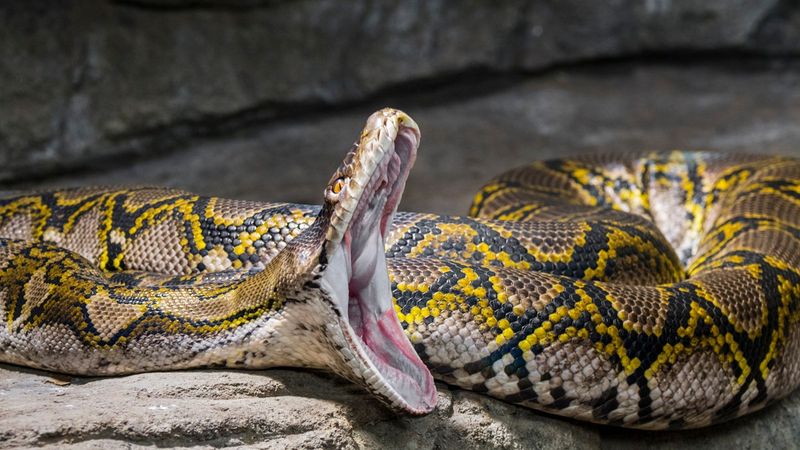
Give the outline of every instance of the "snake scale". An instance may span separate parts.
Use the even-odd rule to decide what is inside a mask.
[[[800,161],[791,158],[687,152],[594,156],[538,162],[500,175],[480,189],[467,217],[395,212],[419,143],[419,128],[409,116],[390,108],[372,114],[358,140],[327,185],[322,206],[241,201],[204,197],[168,188],[82,188],[0,196],[0,358],[2,362],[79,375],[107,375],[198,367],[262,368],[280,366],[323,368],[360,384],[389,406],[415,415],[434,409],[437,391],[431,375],[450,384],[551,413],[599,423],[653,429],[702,427],[744,415],[792,392],[800,380]]]

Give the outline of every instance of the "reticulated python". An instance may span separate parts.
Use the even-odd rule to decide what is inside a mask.
[[[419,414],[435,407],[436,391],[429,370],[438,379],[515,403],[589,421],[642,428],[699,427],[743,415],[793,391],[800,377],[800,161],[789,158],[678,152],[630,156],[603,156],[541,162],[505,173],[486,185],[474,199],[469,218],[395,212],[420,139],[417,125],[401,111],[384,110],[372,115],[358,141],[327,185],[323,206],[250,202],[210,198],[163,188],[79,189],[6,195],[0,201],[0,361],[78,375],[102,375],[206,366],[239,367],[301,366],[328,369],[360,384],[392,407]]]

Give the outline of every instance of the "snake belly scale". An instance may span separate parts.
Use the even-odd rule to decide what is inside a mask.
[[[403,112],[387,109],[371,115],[358,140],[327,185],[322,206],[250,202],[205,197],[167,188],[85,188],[10,194],[0,200],[0,361],[78,375],[103,375],[198,367],[260,368],[282,366],[324,368],[360,384],[391,407],[414,414],[430,412],[437,400],[432,378],[529,407],[592,422],[649,429],[702,427],[744,415],[792,392],[800,380],[800,161],[791,158],[687,152],[595,156],[539,162],[500,175],[481,188],[465,218],[396,211],[419,141],[419,127]]]

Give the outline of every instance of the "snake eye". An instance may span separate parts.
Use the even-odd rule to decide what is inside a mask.
[[[326,191],[326,198],[330,201],[338,201],[339,194],[343,191],[347,184],[348,180],[345,176],[337,179],[330,185]]]
[[[345,186],[345,182],[343,178],[340,178],[336,180],[331,189],[333,194],[339,194]]]

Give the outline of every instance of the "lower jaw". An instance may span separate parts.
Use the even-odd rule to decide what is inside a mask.
[[[426,414],[435,407],[437,395],[432,376],[413,348],[401,326],[393,305],[384,249],[384,242],[380,230],[376,227],[370,229],[368,236],[356,242],[348,239],[349,243],[358,245],[358,250],[349,255],[346,262],[338,258],[339,263],[349,263],[353,272],[347,287],[348,303],[339,307],[342,314],[342,329],[351,348],[361,359],[361,368],[350,367],[362,372],[359,377],[366,388],[394,408],[413,414]],[[345,252],[351,249],[341,248]]]
[[[361,379],[367,389],[392,408],[413,415],[427,414],[435,408],[437,400],[437,393],[433,379],[429,371],[419,358],[400,326],[395,310],[391,308],[378,317],[371,316],[361,324],[362,336],[353,336],[354,340],[367,360],[363,362]]]

